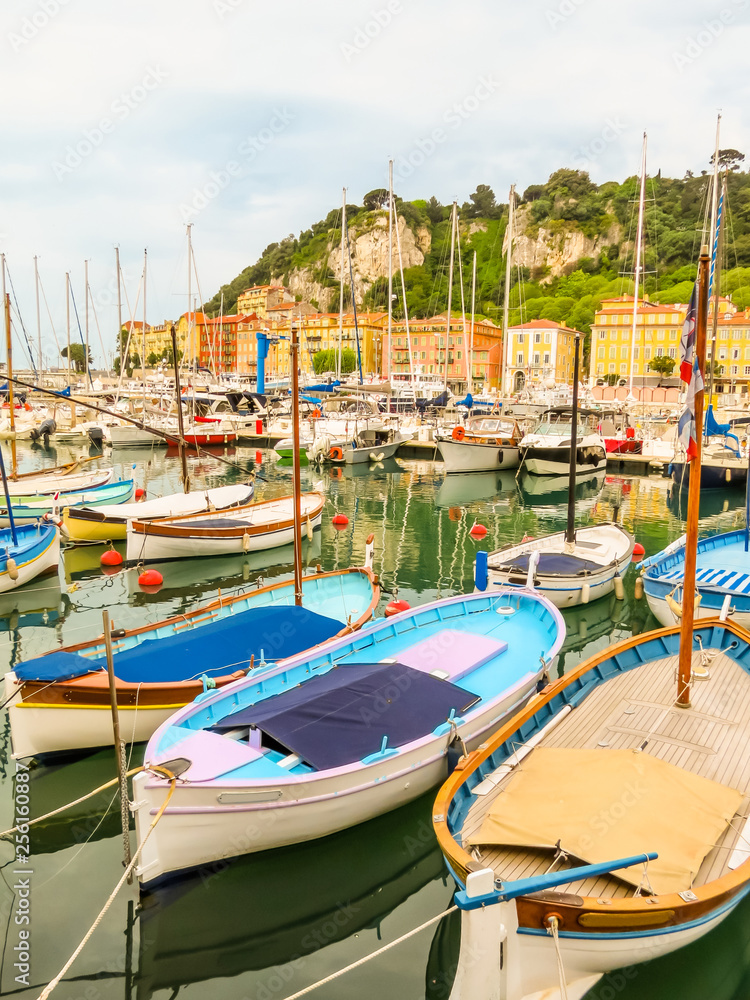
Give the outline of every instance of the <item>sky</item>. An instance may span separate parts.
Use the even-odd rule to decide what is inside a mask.
[[[40,276],[41,341],[45,364],[54,364],[66,338],[65,273],[71,274],[73,339],[84,324],[84,262],[88,260],[90,341],[96,362],[114,350],[118,325],[115,256],[118,246],[124,278],[123,317],[142,318],[141,274],[147,250],[147,322],[175,319],[188,308],[187,223],[191,223],[196,272],[190,282],[200,304],[257,259],[266,245],[308,228],[340,204],[342,186],[355,205],[369,189],[387,186],[387,159],[394,158],[394,190],[400,197],[466,201],[479,183],[488,183],[503,202],[512,183],[521,191],[564,166],[587,170],[596,183],[638,174],[643,131],[648,133],[647,173],[681,177],[708,167],[719,109],[722,114],[721,146],[750,154],[749,96],[750,0],[688,0],[668,5],[646,0],[501,0],[365,0],[261,3],[255,0],[4,0],[0,14],[0,85],[3,98],[0,164],[0,252],[6,254],[15,323],[37,345],[34,256]],[[27,348],[15,340],[15,364]]]

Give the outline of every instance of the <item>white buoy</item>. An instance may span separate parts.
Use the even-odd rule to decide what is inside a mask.
[[[642,577],[638,576],[635,581],[634,594],[636,600],[640,600],[643,596],[644,590],[644,586]]]
[[[243,533],[242,548],[245,553],[249,551],[250,547],[250,534],[247,532]]]
[[[11,580],[15,580],[18,579],[19,574],[16,562],[12,557],[8,557],[6,561],[6,566],[8,574]]]
[[[588,604],[590,599],[590,584],[586,582],[581,585],[581,604]]]
[[[619,574],[615,574],[614,581],[614,590],[615,596],[617,600],[624,600],[625,595],[624,586],[623,580]]]

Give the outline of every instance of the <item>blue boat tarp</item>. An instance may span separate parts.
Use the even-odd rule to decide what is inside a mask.
[[[262,652],[266,660],[274,660],[293,655],[335,636],[344,627],[341,622],[302,607],[280,606],[253,608],[192,629],[187,628],[176,635],[145,640],[136,646],[115,653],[113,659],[116,678],[126,683],[171,683],[200,677],[204,673],[210,676],[220,676],[247,668],[252,654],[257,664]],[[14,669],[21,680],[64,680],[106,667],[106,659],[89,659],[76,654],[58,652],[23,663]]]
[[[387,748],[396,748],[426,735],[455,715],[460,716],[480,700],[479,696],[449,682],[399,663],[342,663],[296,687],[229,715],[211,729],[218,732],[248,725],[254,726],[318,770],[333,768],[359,761],[381,750],[383,736],[388,736]]]
[[[335,380],[330,383],[305,386],[303,390],[306,393],[318,393],[325,392],[330,393],[335,391],[340,387],[341,383],[339,380]]]
[[[57,651],[46,655],[26,661],[16,666],[14,671],[19,681],[36,681],[45,682],[64,681],[90,673],[99,671],[104,666],[104,662],[87,658],[79,654],[61,651]]]

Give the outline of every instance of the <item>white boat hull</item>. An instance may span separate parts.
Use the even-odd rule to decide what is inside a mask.
[[[519,447],[500,447],[495,444],[490,444],[442,439],[437,444],[443,459],[445,472],[449,474],[467,472],[483,472],[517,468],[520,460]]]
[[[52,540],[45,551],[40,555],[24,563],[17,563],[18,575],[16,579],[12,579],[6,569],[0,574],[0,594],[15,590],[45,573],[57,569],[59,563],[60,543],[60,532],[56,531]]]
[[[557,460],[544,457],[538,457],[530,450],[525,459],[524,466],[529,472],[535,475],[559,476],[569,474],[569,462],[567,457]],[[576,476],[592,473],[606,468],[606,454],[597,463],[577,464],[575,471]]]
[[[664,598],[651,595],[646,593],[647,602],[652,613],[663,626],[670,627],[679,624],[679,619],[672,611]],[[730,611],[728,618],[744,628],[750,630],[750,611],[731,610],[733,605],[730,600]],[[715,609],[699,604],[694,612],[695,619],[716,617],[719,612]],[[679,605],[682,599],[682,592],[680,587],[674,597]]]
[[[143,884],[151,882],[170,872],[216,863],[224,859],[316,839],[359,824],[394,809],[422,795],[447,776],[446,750],[451,738],[451,732],[411,751],[352,772],[348,767],[326,772],[325,776],[305,775],[289,783],[257,782],[245,785],[237,781],[202,788],[200,783],[178,783],[163,816],[144,848],[138,873]],[[466,723],[458,726],[458,732],[468,746],[473,747],[507,715],[525,703],[535,689],[539,673],[528,673],[504,698],[473,719],[469,730]],[[137,838],[140,843],[166,795],[168,784],[145,771],[133,779]]]
[[[116,425],[108,428],[109,437],[113,448],[124,447],[166,447],[167,441],[162,437],[144,430],[134,425]]]

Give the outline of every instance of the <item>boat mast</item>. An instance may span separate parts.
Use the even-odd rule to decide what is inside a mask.
[[[414,371],[412,346],[409,323],[408,308],[403,268],[402,254],[399,229],[398,224],[398,219],[396,216],[396,228],[395,226],[397,248],[404,315],[405,330],[408,348],[409,364],[409,382],[411,389],[413,399],[416,399],[416,393],[414,379]]]
[[[714,370],[716,362],[716,347],[719,307],[721,260],[723,247],[724,217],[726,205],[726,178],[723,184],[721,196],[719,200],[714,233],[712,235],[712,247],[709,284],[709,296],[713,301],[712,328],[711,332],[710,351],[707,346],[708,363],[708,406],[712,405]]]
[[[177,351],[176,330],[174,324],[171,325],[171,338],[173,350],[173,366],[175,381],[175,389],[177,408],[178,434],[178,447],[181,461],[183,490],[185,494],[190,493],[190,481],[187,466],[181,398],[179,372],[179,365],[177,359]]]
[[[192,222],[187,225],[188,249],[188,302],[187,325],[187,347],[191,372],[193,367],[193,329],[191,317],[192,291],[191,279],[192,277],[192,242],[191,238]]]
[[[444,390],[447,390],[448,384],[448,347],[450,334],[451,320],[452,294],[452,287],[455,247],[456,209],[457,204],[454,200],[451,215],[451,242],[448,293],[445,342],[444,365]]]
[[[501,395],[505,391],[503,384],[507,364],[507,370],[510,371],[510,347],[508,339],[509,298],[512,262],[512,250],[515,212],[515,183],[510,187],[509,198],[509,211],[508,222],[506,231],[508,236],[506,255],[506,262],[502,330],[502,339],[500,357],[500,368],[498,382],[499,391]],[[508,352],[507,363],[505,357]]]
[[[573,383],[572,418],[570,450],[567,522],[565,540],[566,548],[575,544],[575,498],[577,447],[577,420],[580,348],[581,333],[576,333],[575,344]]]
[[[694,409],[696,452],[693,458],[685,457],[685,463],[690,463],[683,586],[682,591],[682,609],[676,706],[690,708],[690,690],[692,667],[694,604],[700,492],[703,417],[704,401],[703,377],[705,365],[709,280],[709,257],[708,248],[705,244],[701,249],[698,276],[698,301],[696,321],[695,364],[696,370],[692,375],[694,387]]]
[[[353,274],[353,269],[350,245],[348,233],[348,228],[346,225],[346,218],[344,213],[344,229],[346,237],[346,243],[348,259],[350,279],[350,284],[354,325],[359,373],[359,382],[363,385],[363,377],[361,353],[358,325]]]
[[[18,544],[15,522],[11,500],[8,487],[7,478],[4,461],[2,453],[2,449],[0,446],[0,472],[2,476],[3,487],[4,491],[8,516],[10,530],[13,544],[16,545]],[[8,554],[6,550],[6,559]]]
[[[385,377],[390,375],[390,359],[393,353],[392,334],[392,317],[393,283],[392,277],[393,265],[393,160],[389,158],[389,171],[388,230],[388,302],[387,337],[389,356],[388,365],[383,365]]]
[[[470,335],[468,355],[468,392],[473,394],[473,361],[474,339],[475,305],[477,262],[477,254],[474,250],[473,260],[472,283],[471,314]]]
[[[302,544],[300,450],[298,361],[298,352],[297,325],[295,321],[291,323],[291,381],[292,403],[293,479],[294,493],[293,497],[294,515],[294,561],[295,605],[302,606],[302,569],[301,548]]]
[[[711,213],[710,229],[707,239],[711,248],[712,254],[710,269],[708,293],[709,299],[714,290],[715,278],[714,278],[718,237],[717,227],[718,223],[718,184],[720,132],[721,113],[718,113],[717,121],[713,163]],[[708,403],[711,404],[713,391],[713,375],[716,353],[716,336],[717,318],[715,314],[713,322],[710,350],[707,345],[708,389]],[[715,311],[718,304],[718,295],[715,301]]]
[[[144,249],[143,289],[143,317],[142,340],[142,346],[141,367],[143,390],[143,420],[145,423],[146,417],[146,378],[145,374],[146,342],[146,301],[147,279],[147,249]]]
[[[336,377],[339,382],[341,379],[342,346],[343,340],[344,289],[344,268],[345,246],[346,208],[346,189],[344,186],[342,198],[341,237],[341,258],[340,281],[339,335],[336,369]]]
[[[66,272],[66,329],[67,351],[67,377],[68,389],[70,390],[72,384],[71,373],[71,358],[70,321],[70,272]],[[72,401],[70,405],[71,415],[71,428],[75,428],[76,424],[76,404]],[[122,371],[122,360],[121,362],[121,373]]]
[[[85,296],[85,353],[84,362],[85,380],[88,386],[90,386],[89,356],[89,296],[88,259],[84,260]]]
[[[40,309],[39,284],[38,265],[38,256],[34,254],[34,268],[35,290],[37,328],[38,355],[39,359],[39,377],[40,381],[43,369],[42,354],[41,328]]]
[[[635,365],[634,358],[636,342],[638,307],[639,281],[640,282],[645,196],[646,163],[647,141],[647,135],[644,131],[643,138],[640,183],[638,220],[636,238],[636,251],[634,281],[634,294],[632,322],[629,395],[633,393],[634,369]],[[644,360],[644,375],[645,373],[645,358]]]
[[[120,264],[119,255],[119,246],[115,246],[116,266],[117,288],[118,323],[117,344],[118,352],[120,359],[120,373],[122,373],[124,365],[122,338],[122,307],[121,284]]]
[[[15,480],[17,476],[17,460],[15,434],[15,412],[12,358],[11,327],[11,317],[10,296],[6,291],[6,256],[2,253],[2,292],[5,316],[7,363],[6,370],[7,374],[11,452],[11,478]]]

